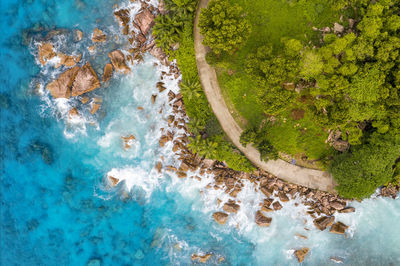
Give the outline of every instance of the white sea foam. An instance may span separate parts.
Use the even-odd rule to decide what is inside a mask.
[[[139,189],[146,193],[146,199],[149,199],[154,190],[159,187],[159,180],[161,177],[156,173],[154,169],[149,171],[145,171],[142,167],[138,166],[135,167],[129,166],[126,167],[117,169],[118,168],[114,168],[106,174],[107,176],[111,176],[118,179],[120,182],[124,182],[127,190],[130,191],[134,189]]]

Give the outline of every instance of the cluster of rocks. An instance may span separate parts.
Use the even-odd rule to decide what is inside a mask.
[[[170,65],[168,58],[164,52],[159,48],[155,46],[155,42],[150,34],[151,27],[154,25],[154,18],[158,13],[163,12],[145,2],[140,2],[142,8],[132,21],[129,9],[120,9],[113,13],[122,26],[122,33],[128,36],[128,40],[131,46],[128,50],[124,52],[120,50],[111,51],[108,55],[110,62],[106,62],[103,73],[102,83],[106,85],[111,78],[114,71],[124,74],[131,72],[127,62],[141,61],[145,52],[149,52],[158,59],[165,65]],[[41,64],[46,65],[51,61],[56,69],[62,66],[66,68],[56,79],[47,84],[46,88],[54,98],[68,98],[82,95],[100,87],[101,83],[96,73],[89,62],[87,62],[81,66],[77,66],[81,62],[82,55],[73,56],[64,54],[56,51],[52,43],[46,41],[38,44],[38,57]],[[109,36],[100,29],[96,27],[91,35],[91,40],[93,45],[88,47],[89,52],[93,53],[96,49],[96,45],[106,42]],[[92,106],[90,113],[95,114],[101,105],[101,101],[91,100],[90,102]],[[75,30],[74,35],[74,41],[77,42],[81,41],[83,37],[83,32],[79,30]],[[68,117],[79,117],[79,109],[75,107],[70,110]],[[179,77],[179,71],[176,67],[171,65],[172,74]],[[87,96],[82,96],[81,101],[83,105],[90,100]],[[51,37],[46,38],[47,41]],[[153,102],[156,102],[154,97]]]
[[[380,190],[380,194],[378,195],[385,197],[389,197],[395,199],[400,191],[400,180],[397,184],[391,183],[390,183],[386,186],[381,188]]]

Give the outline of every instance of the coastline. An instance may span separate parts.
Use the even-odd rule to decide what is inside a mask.
[[[228,168],[223,163],[201,158],[191,153],[187,147],[189,134],[186,124],[188,120],[185,111],[184,99],[181,94],[168,91],[169,102],[173,109],[174,116],[168,116],[168,124],[177,131],[165,129],[159,141],[160,146],[163,147],[169,143],[173,152],[178,156],[181,162],[178,167],[160,162],[155,162],[155,168],[160,173],[166,171],[174,173],[180,178],[193,178],[201,181],[203,174],[213,175],[214,181],[205,187],[209,190],[223,190],[229,196],[229,200],[220,205],[221,212],[215,212],[213,218],[219,223],[225,224],[228,215],[234,215],[241,207],[241,203],[236,200],[237,195],[242,191],[245,183],[249,182],[255,185],[254,193],[262,194],[264,198],[259,210],[254,215],[254,222],[261,226],[268,226],[275,221],[270,220],[267,213],[280,210],[289,200],[300,200],[309,210],[308,215],[315,220],[314,224],[319,230],[324,230],[331,226],[331,230],[336,231],[340,234],[345,234],[344,226],[334,222],[333,214],[353,212],[354,208],[348,205],[350,201],[340,198],[335,195],[315,189],[315,184],[306,182],[306,186],[296,185],[285,182],[278,178],[283,175],[279,172],[286,165],[281,165],[271,172],[279,173],[275,176],[263,170],[258,170],[253,173],[238,172]],[[164,72],[161,79],[172,76],[179,80],[180,72],[176,64],[167,61],[167,56],[154,44],[154,40],[140,42],[140,47],[133,47],[144,52],[148,51],[164,65],[169,65],[169,72]],[[206,262],[210,256],[193,254],[192,259]],[[105,181],[111,186],[115,186],[120,182],[113,180],[108,175]],[[167,89],[161,82],[156,84],[160,93]],[[158,99],[155,93],[152,97],[153,104]],[[130,145],[130,136],[127,136],[126,145]],[[332,192],[331,187],[327,186],[327,190]],[[94,101],[93,106],[99,102]],[[134,60],[127,57],[127,60]],[[225,213],[217,215],[215,213]],[[150,41],[150,44],[145,42]]]

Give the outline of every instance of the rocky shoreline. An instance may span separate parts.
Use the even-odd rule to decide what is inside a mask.
[[[282,203],[297,199],[308,208],[307,214],[314,220],[315,227],[322,231],[329,228],[329,232],[336,234],[345,235],[348,226],[336,220],[335,213],[355,213],[355,208],[350,206],[351,201],[329,193],[289,183],[279,179],[266,172],[259,170],[249,173],[234,171],[221,162],[203,158],[191,153],[187,146],[191,135],[186,124],[188,120],[182,95],[169,90],[168,95],[173,114],[168,117],[169,129],[162,129],[162,135],[158,143],[163,148],[167,143],[172,142],[172,151],[176,154],[180,161],[179,167],[166,164],[161,160],[156,163],[155,167],[159,173],[166,171],[175,173],[178,178],[193,178],[201,181],[203,174],[212,175],[214,180],[205,187],[211,190],[223,190],[231,199],[220,206],[221,210],[213,213],[212,217],[217,224],[224,225],[228,220],[230,215],[238,212],[241,207],[240,202],[235,199],[244,186],[244,179],[256,185],[254,193],[262,193],[264,200],[259,203],[259,208],[254,215],[254,221],[258,226],[267,227],[275,221],[267,213],[276,212],[283,208]],[[82,56],[66,55],[56,51],[51,43],[43,42],[38,45],[38,55],[40,63],[44,65],[51,63],[57,68],[63,66],[68,68],[53,81],[48,84],[46,88],[54,98],[67,98],[79,96],[82,105],[88,102],[92,105],[90,113],[94,115],[101,107],[101,99],[94,98],[90,100],[85,94],[98,88],[109,81],[114,72],[126,74],[131,71],[128,63],[140,62],[143,58],[143,53],[149,52],[162,64],[169,67],[169,71],[162,73],[161,80],[156,86],[160,93],[167,89],[162,80],[168,77],[180,78],[180,72],[176,64],[168,60],[168,56],[157,46],[151,35],[151,29],[154,24],[154,19],[158,14],[166,12],[161,3],[158,9],[142,1],[140,10],[132,20],[129,9],[120,9],[114,12],[115,17],[120,23],[123,35],[127,35],[130,46],[128,52],[120,50],[114,50],[108,54],[110,61],[105,64],[102,79],[98,77],[89,62],[79,66]],[[94,46],[88,47],[89,52],[95,51],[97,43],[104,42],[109,37],[96,27],[91,38]],[[396,198],[400,185],[389,185],[381,189],[379,196]],[[293,252],[299,262],[303,261],[309,252],[309,248],[305,247]],[[191,259],[206,263],[212,254],[199,255],[193,254]],[[122,138],[125,149],[129,149],[135,137],[131,135]],[[79,116],[79,107],[74,107],[69,112],[68,118]],[[117,178],[108,175],[108,183],[114,187],[120,182]],[[76,30],[76,40],[81,41],[83,32]],[[157,94],[153,94],[151,100],[153,104],[157,101]],[[308,238],[303,235],[297,235],[301,238]]]

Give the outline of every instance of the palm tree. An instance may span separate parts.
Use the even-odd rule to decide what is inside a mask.
[[[195,117],[193,119],[192,118],[188,124],[187,123],[189,131],[196,136],[200,135],[201,132],[204,131],[204,125],[201,120]]]
[[[192,15],[193,15],[196,8],[196,1],[192,0],[167,0],[165,3],[167,10],[168,10],[175,15],[173,16],[178,16],[180,21],[181,20],[188,20],[192,19]]]
[[[169,50],[173,43],[179,42],[182,31],[184,24],[182,21],[175,20],[169,15],[163,15],[159,16],[155,19],[156,23],[153,28],[153,34],[156,38],[156,44],[160,47],[165,51]]]
[[[196,79],[193,79],[189,80],[183,80],[180,84],[180,86],[181,92],[185,99],[192,100],[193,98],[200,97],[200,96],[202,92],[202,88],[200,82]]]
[[[218,143],[211,141],[207,139],[206,140],[202,139],[200,135],[199,135],[195,138],[190,138],[190,141],[188,145],[189,149],[194,153],[206,158],[215,159],[217,155],[217,153]]]

